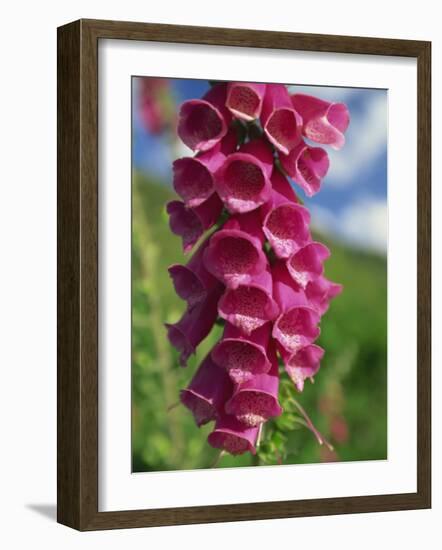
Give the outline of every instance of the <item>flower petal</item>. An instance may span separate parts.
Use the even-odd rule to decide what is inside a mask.
[[[232,82],[228,84],[226,105],[234,117],[247,121],[252,121],[260,116],[266,85],[264,84],[241,82]]]
[[[289,95],[286,86],[281,84],[268,84],[264,98],[261,116],[261,123],[265,133],[270,142],[281,152],[286,155],[294,148],[301,138],[302,119],[293,106]]]
[[[249,336],[245,336],[239,329],[227,323],[222,338],[212,351],[212,359],[219,365],[228,371],[230,376],[235,383],[243,382],[253,377],[254,375],[266,372],[270,369],[271,365],[267,357],[266,352],[270,335],[270,325],[267,324],[253,331]]]
[[[209,353],[200,365],[187,388],[180,391],[180,400],[193,414],[197,425],[200,426],[212,420],[215,420],[219,412],[223,410],[226,400],[231,396],[233,387],[231,380],[226,371],[214,363]]]

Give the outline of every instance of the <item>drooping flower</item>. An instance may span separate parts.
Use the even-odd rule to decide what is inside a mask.
[[[255,447],[259,431],[259,427],[248,427],[231,415],[224,414],[219,416],[215,424],[215,429],[208,435],[208,442],[212,447],[223,450],[233,455],[239,455],[248,451],[256,455],[256,449]]]
[[[269,418],[278,416],[283,412],[278,400],[279,374],[276,352],[271,344],[268,350],[268,356],[271,362],[271,369],[266,373],[255,375],[248,380],[236,385],[232,397],[226,402],[225,411],[229,414],[233,415],[244,424],[251,427],[266,422]]]
[[[216,285],[207,295],[205,299],[200,302],[194,307],[188,308],[179,321],[173,324],[166,323],[169,341],[180,353],[179,364],[183,367],[187,365],[187,361],[191,354],[195,353],[196,348],[199,344],[210,332],[217,318],[217,307],[218,301],[223,289],[222,285]]]
[[[275,319],[279,312],[279,308],[272,296],[273,288],[271,273],[268,268],[259,274],[250,278],[248,284],[241,285],[234,289],[226,289],[218,304],[218,312],[221,317],[241,330],[248,335],[253,331],[266,323]]]
[[[268,372],[271,365],[267,356],[267,350],[271,329],[270,324],[266,324],[252,332],[250,335],[244,335],[239,329],[226,322],[224,333],[222,338],[212,350],[212,359],[220,366],[227,370],[230,376],[235,383],[240,383],[249,380],[257,374]]]
[[[310,344],[293,353],[289,352],[282,346],[278,347],[285,366],[285,370],[295,385],[298,391],[302,392],[304,387],[304,383],[307,378],[312,380],[319,370],[320,366],[320,362],[324,354],[324,350],[315,344]]]
[[[173,164],[173,185],[176,191],[188,207],[197,207],[205,201],[215,192],[214,181],[214,174],[219,167],[223,164],[228,154],[232,153],[236,147],[236,137],[235,132],[229,131],[224,138],[208,151],[200,153],[193,157],[185,157],[175,160]]]
[[[227,85],[223,83],[214,86],[208,91],[202,99],[194,99],[186,101],[181,105],[177,130],[180,138],[188,147],[195,151],[206,151],[210,149],[226,135],[231,118],[231,114],[225,105],[226,99]]]
[[[328,154],[320,147],[310,147],[301,136],[335,147],[342,145],[347,110],[337,104],[311,101],[308,96],[290,96],[284,85],[233,82],[215,85],[202,100],[186,101],[181,108],[178,132],[182,140],[197,153],[193,158],[178,159],[174,164],[174,188],[183,201],[172,201],[168,206],[171,230],[182,237],[184,251],[190,250],[206,230],[219,223],[186,265],[173,265],[169,269],[177,294],[187,302],[187,311],[177,323],[167,326],[170,341],[180,352],[180,363],[184,365],[191,354],[210,331],[218,315],[226,321],[223,335],[199,367],[190,384],[180,395],[181,401],[193,414],[198,426],[215,419],[215,427],[208,437],[209,445],[232,454],[255,453],[260,425],[283,412],[278,400],[279,372],[277,352],[298,391],[302,391],[306,379],[312,379],[319,369],[324,350],[313,343],[320,335],[319,322],[330,301],[343,288],[324,277],[324,263],[331,253],[323,244],[313,241],[310,232],[310,213],[300,202],[286,175],[296,182],[310,197],[318,191],[329,166]],[[325,441],[313,425],[301,405],[296,403],[297,408],[320,443]]]
[[[224,411],[224,405],[231,395],[233,388],[232,382],[225,369],[220,367],[214,363],[209,353],[203,361],[196,372],[187,388],[180,391],[180,400],[193,414],[196,424],[200,426],[216,419],[220,411]]]
[[[305,293],[310,304],[322,315],[328,310],[331,299],[332,299],[341,293],[343,288],[340,284],[330,281],[322,275],[312,281],[306,286]]]
[[[247,121],[251,121],[260,117],[261,110],[266,87],[266,84],[251,83],[243,82],[232,82],[228,84],[226,105],[234,117]]]
[[[345,141],[344,134],[349,124],[349,114],[348,109],[344,103],[338,103],[328,102],[310,95],[302,94],[294,94],[292,97],[292,103],[297,112],[301,115],[303,122],[302,133],[309,139],[317,143],[330,145],[333,149],[339,149],[344,145]]]
[[[168,270],[173,282],[176,294],[188,303],[188,307],[192,307],[206,298],[208,293],[217,283],[217,279],[211,274],[206,269],[203,262],[203,255],[208,243],[207,239],[198,249],[186,265],[176,264],[171,265]]]
[[[273,282],[273,294],[275,299],[279,306],[281,313],[274,323],[272,335],[287,352],[293,353],[310,344],[319,336],[320,331],[318,326],[320,315],[309,303],[305,294],[301,287],[294,282],[289,273],[284,263],[280,261],[272,268]]]
[[[321,243],[312,241],[308,243],[302,248],[292,255],[287,261],[286,265],[290,274],[295,282],[304,289],[308,283],[323,274],[324,269],[323,262],[330,256],[330,252],[326,246]]]
[[[260,119],[265,134],[271,143],[275,146],[277,150],[286,155],[292,150],[301,139],[302,119],[294,108],[289,94],[286,87],[282,84],[267,84]]]
[[[224,162],[217,171],[215,175],[215,188],[230,213],[243,213],[251,211],[263,204],[269,199],[271,191],[270,177],[273,169],[273,156],[268,144],[263,139],[257,139],[244,144],[237,152],[227,156]]]
[[[210,197],[198,206],[193,208],[187,207],[182,201],[172,200],[167,205],[167,212],[169,215],[169,224],[172,232],[176,235],[181,237],[184,252],[189,252],[207,229],[210,229],[218,220],[222,210],[222,203],[217,194],[213,193]]]
[[[274,251],[276,256],[280,258],[287,258],[295,253],[310,240],[310,233],[309,229],[310,215],[307,209],[296,202],[291,197],[295,197],[294,193],[285,177],[276,169],[272,176],[272,184],[273,188],[271,197],[268,203],[263,206],[261,211],[263,219],[263,231]]]
[[[249,284],[253,278],[261,273],[266,269],[268,262],[262,248],[264,240],[258,213],[253,212],[248,214],[238,215],[230,218],[225,224],[222,229],[214,233],[210,238],[209,245],[204,254],[205,268],[229,288],[235,289],[241,284]]]
[[[285,157],[281,157],[280,160],[283,167],[287,174],[303,189],[307,196],[311,197],[319,191],[322,180],[325,176],[329,168],[329,158],[327,153],[324,149],[317,147],[310,147],[303,140]]]

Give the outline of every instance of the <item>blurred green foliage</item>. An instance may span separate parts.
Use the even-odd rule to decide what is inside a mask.
[[[218,467],[250,466],[260,464],[285,464],[340,460],[344,461],[382,459],[387,458],[387,272],[385,258],[351,249],[329,241],[322,234],[319,239],[330,247],[332,254],[326,265],[326,276],[344,285],[344,291],[332,304],[322,321],[319,344],[327,351],[313,385],[307,382],[302,393],[298,394],[283,371],[281,377],[282,406],[286,409],[281,417],[265,425],[257,458],[248,454],[237,457],[221,455],[207,444],[206,438],[212,425],[197,428],[190,413],[178,403],[179,390],[186,386],[199,363],[219,338],[223,327],[216,326],[191,359],[186,370],[178,366],[177,353],[168,342],[163,322],[176,322],[186,306],[175,294],[167,269],[170,264],[187,262],[182,253],[180,239],[169,231],[165,203],[174,196],[172,190],[135,172],[133,180],[132,301],[132,454],[134,471],[153,471]],[[334,453],[320,446],[310,430],[304,426],[292,402],[291,396],[307,411],[314,424],[335,447]]]

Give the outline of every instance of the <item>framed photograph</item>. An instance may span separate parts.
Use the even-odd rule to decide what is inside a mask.
[[[90,20],[80,20],[58,28],[58,522],[80,530],[91,530],[429,508],[431,504],[430,244],[431,46],[429,42]]]

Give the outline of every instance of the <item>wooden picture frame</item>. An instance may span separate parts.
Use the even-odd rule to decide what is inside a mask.
[[[430,267],[431,227],[430,211],[431,119],[431,46],[430,42],[357,37],[259,31],[92,20],[80,20],[58,28],[58,461],[58,522],[80,530],[90,530],[293,517],[427,508],[431,507],[431,402],[430,346],[431,342],[431,271]],[[98,54],[99,39],[116,39],[227,46],[412,57],[417,59],[418,75],[418,189],[417,200],[418,222],[418,284],[417,473],[417,493],[412,493],[223,505],[107,512],[98,512],[98,162]]]

